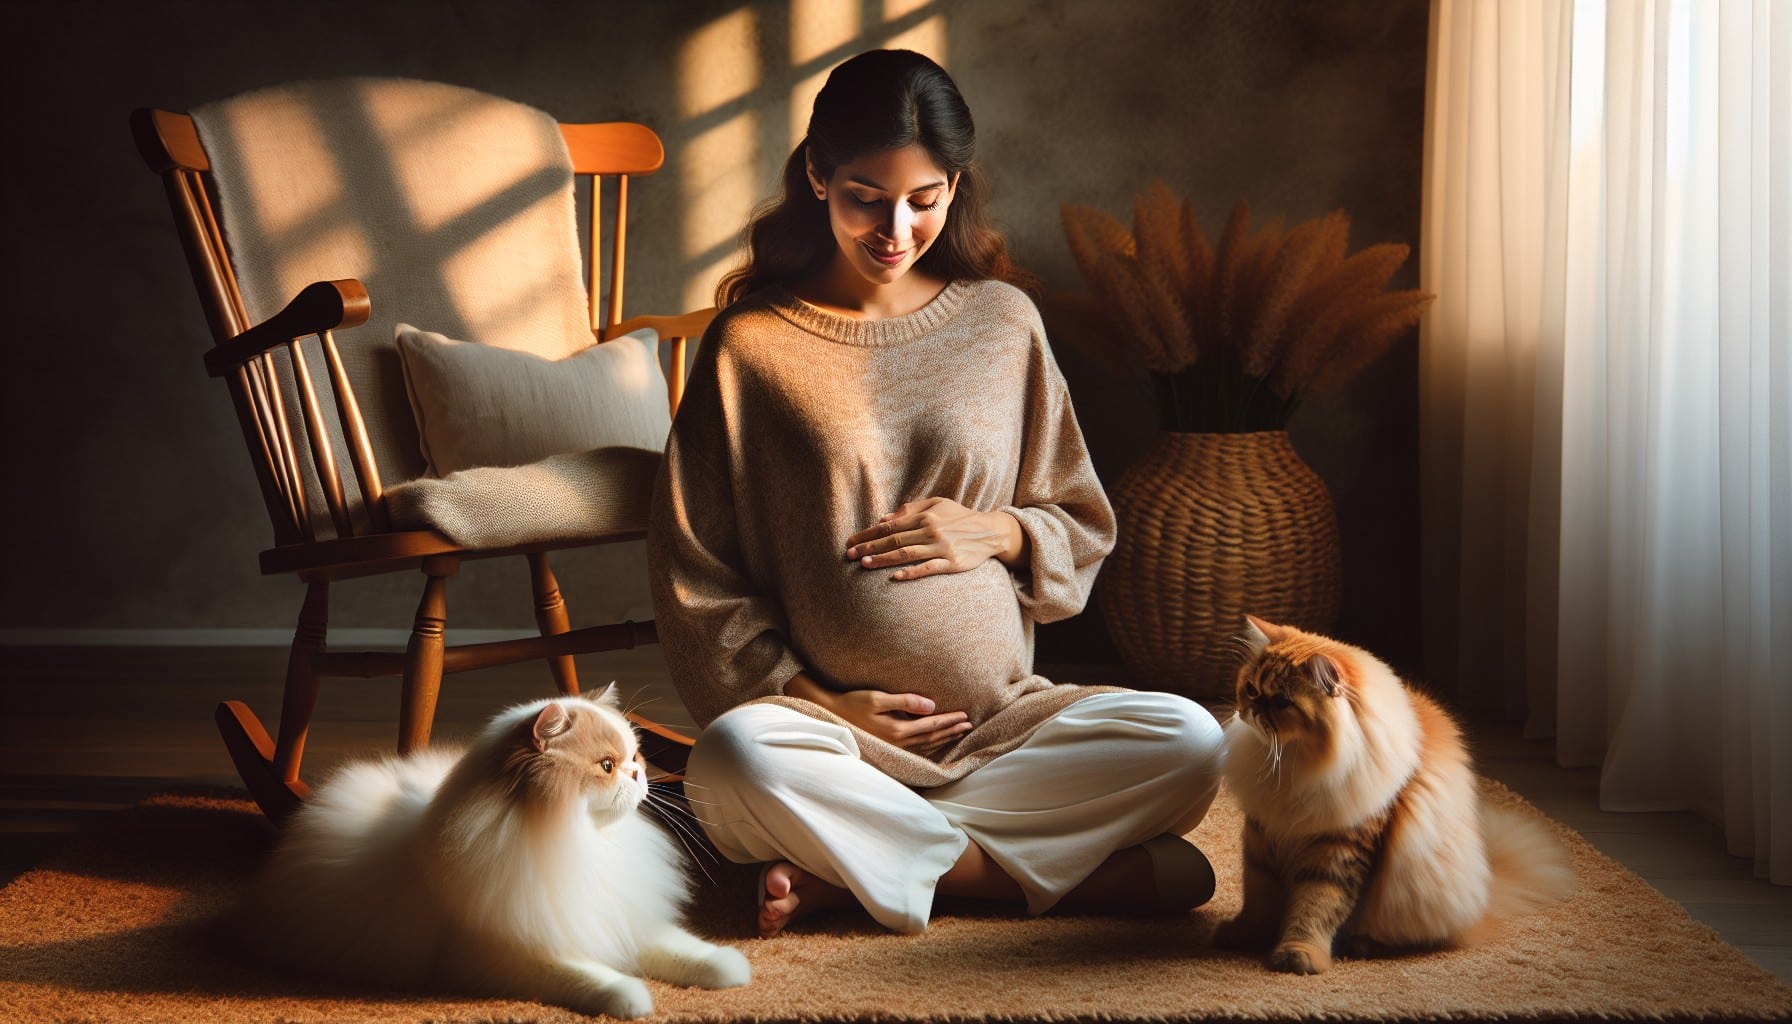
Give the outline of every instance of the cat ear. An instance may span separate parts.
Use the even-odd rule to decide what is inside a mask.
[[[1308,667],[1316,684],[1321,688],[1328,697],[1336,696],[1340,685],[1341,673],[1338,665],[1328,656],[1321,654],[1311,658],[1308,663]]]
[[[1271,643],[1280,638],[1282,631],[1279,627],[1253,615],[1246,614],[1243,638],[1253,655],[1260,653]]]
[[[612,681],[599,691],[586,693],[586,698],[594,703],[606,704],[619,709],[620,705],[620,696],[617,690],[616,681]]]
[[[566,709],[557,702],[552,702],[543,707],[533,725],[533,743],[537,752],[544,752],[550,739],[563,733],[570,727],[570,717]]]

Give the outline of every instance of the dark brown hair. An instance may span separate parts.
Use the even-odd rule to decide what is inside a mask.
[[[1017,280],[1004,237],[987,223],[987,182],[974,162],[975,132],[970,111],[949,75],[929,58],[908,50],[877,50],[860,54],[835,67],[815,100],[806,136],[786,161],[780,194],[759,206],[744,232],[746,259],[718,282],[716,303],[724,307],[769,284],[791,285],[825,268],[838,247],[830,229],[826,204],[815,199],[807,180],[805,157],[825,180],[841,165],[868,155],[919,144],[949,176],[960,176],[943,231],[915,265],[941,278]]]

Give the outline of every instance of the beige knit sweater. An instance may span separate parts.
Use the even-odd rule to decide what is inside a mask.
[[[1104,689],[1053,683],[1032,672],[1033,626],[1079,612],[1115,534],[1112,511],[1090,464],[1068,395],[1032,303],[1016,288],[997,282],[953,282],[925,308],[905,316],[869,322],[831,314],[773,287],[726,309],[707,334],[674,424],[655,491],[647,547],[658,633],[678,692],[700,725],[741,704],[767,699],[839,723],[820,706],[782,693],[798,670],[831,688],[920,693],[935,700],[937,712],[966,711],[974,729],[931,760],[854,730],[864,759],[909,786],[943,785],[1016,745],[1067,705]],[[1030,541],[1030,567],[1016,574],[994,559],[968,572],[894,582],[891,569],[868,570],[845,558],[846,538],[904,502],[937,496],[1015,515]]]

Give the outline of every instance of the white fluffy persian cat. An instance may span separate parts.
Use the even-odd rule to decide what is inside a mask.
[[[740,986],[751,980],[748,961],[739,951],[700,940],[679,923],[690,888],[681,849],[641,810],[649,789],[634,730],[615,704],[610,688],[597,696],[543,700],[505,710],[463,752],[433,747],[404,756],[352,764],[325,782],[290,820],[249,900],[258,940],[282,964],[359,982],[412,989],[437,988],[555,1003],[581,1012],[627,1018],[651,1013],[653,1000],[641,976],[704,989]]]

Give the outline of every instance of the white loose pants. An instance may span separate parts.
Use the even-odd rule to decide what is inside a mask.
[[[740,863],[783,860],[852,893],[879,923],[903,933],[926,929],[937,883],[973,840],[1021,886],[1032,914],[1046,912],[1114,853],[1164,833],[1184,834],[1205,817],[1221,777],[1222,731],[1211,715],[1195,702],[1167,693],[1130,692],[1096,694],[1077,702],[1040,727],[1025,743],[950,785],[914,791],[862,761],[852,731],[778,705],[751,703],[725,713],[700,734],[689,761],[685,788],[710,838],[726,857]]]

